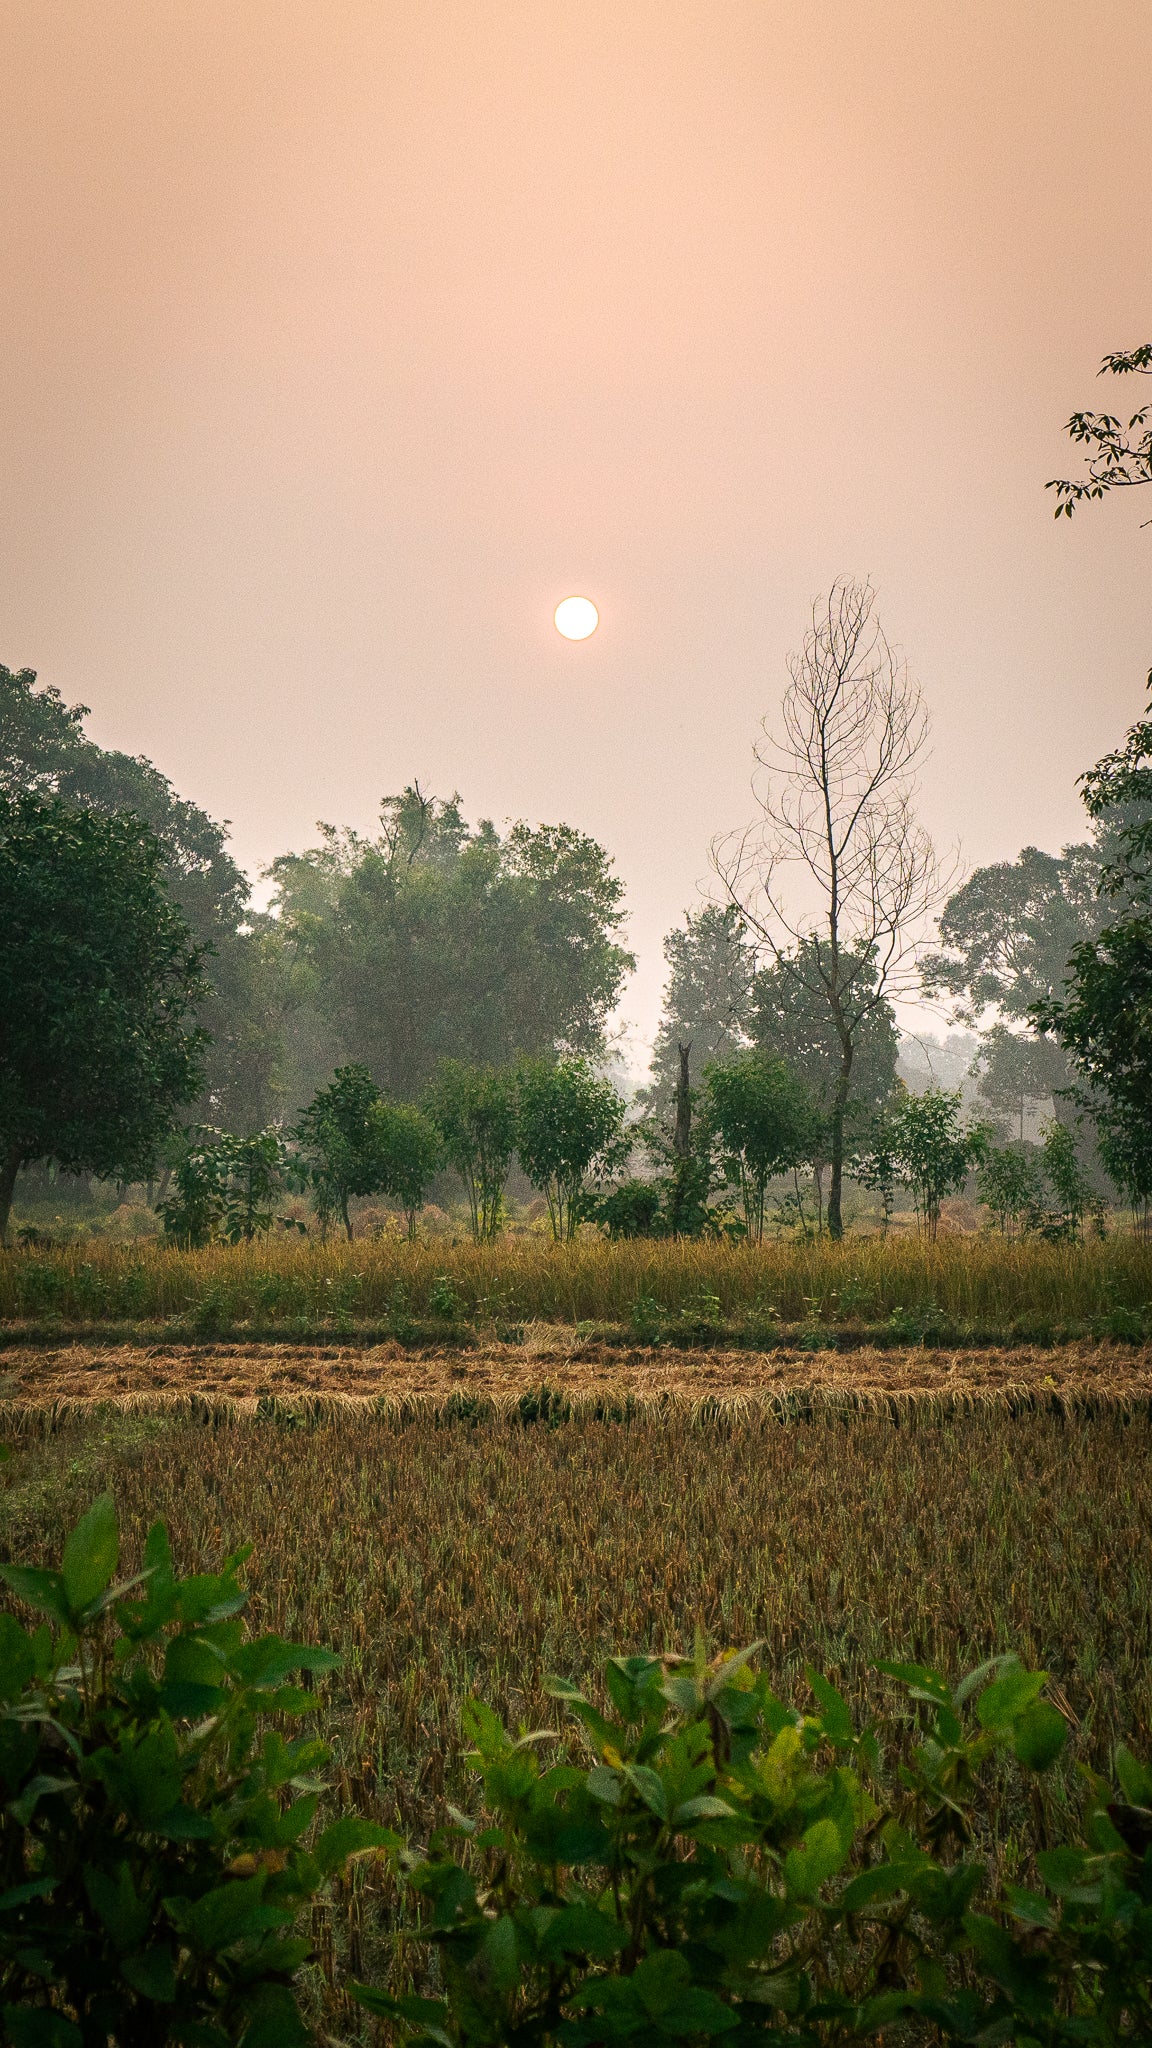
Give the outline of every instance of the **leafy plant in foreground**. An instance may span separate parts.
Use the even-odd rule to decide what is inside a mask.
[[[0,2002],[5,2038],[19,2048],[156,2048],[171,2041],[193,2048],[289,2048],[312,2038],[298,2009],[292,1982],[311,1945],[294,1930],[301,1911],[352,1853],[392,1842],[386,1831],[357,1819],[336,1820],[307,1851],[300,1844],[314,1821],[328,1748],[308,1735],[287,1739],[276,1722],[314,1711],[315,1697],[290,1682],[294,1672],[324,1672],[340,1663],[332,1653],[267,1636],[248,1638],[241,1615],[247,1597],[236,1576],[246,1552],[229,1557],[219,1574],[176,1578],[163,1524],[152,1527],[140,1576],[118,1584],[119,1538],[112,1496],[100,1497],[66,1540],[59,1570],[0,1567],[10,1591],[45,1618],[32,1634],[9,1613],[0,1614]]]
[[[874,1727],[857,1732],[845,1700],[822,1676],[808,1673],[815,1706],[807,1714],[787,1706],[749,1664],[755,1649],[716,1658],[614,1658],[605,1669],[609,1714],[565,1681],[550,1688],[578,1720],[588,1756],[541,1760],[550,1732],[508,1734],[491,1710],[473,1701],[465,1713],[484,1809],[477,1819],[457,1813],[424,1854],[404,1859],[417,1936],[436,1952],[443,1997],[397,1996],[361,1984],[352,1995],[420,2044],[564,2044],[564,2048],[721,2037],[733,2045],[768,2038],[802,2048],[874,2038],[1026,2044],[1030,2048],[1147,2038],[1152,2009],[1152,1775],[1121,1752],[1122,1802],[1093,1780],[1083,1841],[1038,1854],[1039,1889],[993,1882],[972,1841],[983,1772],[997,1755],[1040,1773],[1059,1758],[1067,1733],[1060,1713],[1042,1697],[1046,1675],[1000,1657],[951,1689],[938,1673],[911,1664],[881,1667],[905,1687],[921,1724],[919,1744],[889,1790]]]

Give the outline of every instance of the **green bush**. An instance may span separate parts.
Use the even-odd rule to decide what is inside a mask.
[[[113,1498],[101,1497],[68,1537],[59,1570],[3,1566],[9,1590],[45,1618],[32,1634],[9,1613],[0,1614],[0,1996],[5,2037],[18,2048],[154,2048],[169,2041],[193,2048],[287,2048],[312,2039],[297,2006],[292,1982],[311,1945],[294,1930],[301,1911],[349,1855],[393,1841],[384,1831],[357,1819],[338,1819],[305,1850],[318,1804],[327,1747],[309,1735],[286,1739],[277,1723],[315,1711],[315,1696],[291,1683],[292,1674],[323,1672],[340,1662],[328,1651],[245,1634],[239,1552],[216,1574],[176,1579],[163,1524],[151,1529],[140,1576],[118,1584],[119,1542]]]
[[[802,1714],[780,1701],[743,1651],[708,1663],[700,1650],[694,1659],[616,1658],[605,1669],[609,1715],[565,1682],[551,1688],[579,1722],[586,1756],[541,1761],[551,1734],[508,1734],[488,1708],[472,1702],[466,1720],[483,1794],[478,1818],[457,1815],[425,1854],[403,1858],[412,1910],[404,1951],[411,1965],[413,1934],[435,1954],[442,1995],[433,1998],[354,1985],[353,1996],[425,2048],[479,2043],[524,2048],[724,2038],[732,2046],[765,2038],[811,2048],[872,2038],[1007,2043],[1021,2048],[1150,2039],[1152,2001],[1152,1775],[1121,1753],[1122,1802],[1090,1780],[1082,1839],[1037,1853],[1034,1888],[1001,1880],[977,1846],[981,1775],[995,1761],[1041,1773],[1058,1760],[1067,1734],[1062,1716],[1042,1696],[1046,1677],[1005,1656],[950,1689],[937,1673],[912,1666],[883,1667],[905,1687],[921,1725],[910,1763],[887,1775],[875,1728],[857,1732],[845,1701],[825,1679],[809,1673],[815,1709]]]

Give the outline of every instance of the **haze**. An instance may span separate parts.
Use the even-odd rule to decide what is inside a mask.
[[[1149,654],[1152,535],[1125,494],[1055,526],[1043,483],[1076,463],[1060,428],[1073,407],[1118,403],[1093,377],[1104,351],[1148,339],[1152,241],[1145,166],[1152,15],[1145,4],[925,4],[925,0],[400,4],[111,0],[54,6],[11,0],[3,12],[5,358],[0,657],[91,705],[96,740],[150,755],[189,797],[233,821],[236,853],[250,869],[310,840],[317,817],[370,828],[381,796],[416,776],[438,795],[460,789],[468,817],[566,819],[604,840],[627,882],[639,969],[623,1012],[650,1035],[664,977],[659,943],[706,877],[709,839],[745,819],[755,727],[776,705],[814,593],[840,573],[869,574],[934,712],[924,819],[972,865],[1081,833],[1075,778],[1139,712]],[[570,590],[595,599],[602,624],[585,644],[561,641],[551,614]]]

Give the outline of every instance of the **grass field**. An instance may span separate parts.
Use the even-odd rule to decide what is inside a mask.
[[[105,1486],[116,1492],[132,1562],[152,1518],[167,1520],[181,1566],[200,1569],[250,1539],[253,1622],[335,1647],[346,1661],[322,1697],[336,1749],[332,1798],[423,1838],[450,1800],[469,1802],[457,1736],[461,1702],[477,1689],[511,1720],[553,1725],[541,1680],[552,1670],[588,1680],[608,1652],[687,1647],[697,1626],[718,1646],[759,1639],[779,1689],[802,1700],[806,1664],[827,1670],[863,1714],[892,1708],[875,1660],[910,1656],[955,1673],[1006,1648],[1047,1669],[1074,1725],[1073,1757],[1103,1764],[1117,1738],[1152,1753],[1152,1249],[1125,1237],[1076,1246],[954,1237],[934,1246],[907,1239],[736,1247],[518,1239],[501,1244],[276,1244],[195,1253],[109,1245],[19,1251],[0,1259],[0,1431],[15,1452],[0,1474],[0,1553],[39,1562],[56,1556],[67,1524]],[[316,2006],[342,2040],[365,2038],[329,1984],[333,1966],[378,1972],[392,1902],[380,1876],[361,1865],[317,1916]],[[1022,1813],[1009,1775],[997,1782],[989,1848],[1012,1865],[1075,1791],[1069,1768]]]
[[[1012,1411],[1001,1401],[951,1416],[928,1403],[849,1414],[815,1399],[800,1422],[740,1403],[695,1413],[684,1403],[637,1409],[622,1423],[574,1410],[554,1427],[490,1414],[474,1425],[427,1407],[306,1423],[281,1407],[243,1420],[225,1406],[145,1416],[104,1409],[52,1430],[31,1413],[10,1416],[0,1547],[29,1560],[55,1556],[66,1522],[106,1485],[114,1488],[133,1555],[152,1517],[167,1519],[182,1566],[206,1566],[243,1538],[252,1543],[253,1620],[339,1649],[346,1663],[326,1693],[337,1744],[334,1797],[423,1837],[447,1798],[469,1798],[457,1751],[459,1703],[475,1688],[514,1721],[553,1725],[540,1680],[550,1670],[586,1677],[607,1651],[687,1646],[697,1625],[718,1645],[760,1638],[780,1688],[801,1699],[807,1662],[830,1672],[862,1711],[891,1705],[871,1666],[880,1655],[909,1655],[956,1671],[1007,1647],[1048,1669],[1076,1724],[1076,1754],[1101,1762],[1118,1736],[1152,1747],[1152,1430],[1147,1407],[1100,1406],[1092,1416]],[[363,1871],[317,1919],[320,1959],[371,1967],[389,1902]],[[1022,1826],[1044,1828],[1044,1813],[1017,1814],[1006,1788],[996,1811],[997,1849],[1011,1861]],[[1044,1797],[1068,1797],[1066,1778]]]
[[[723,1325],[761,1345],[778,1326],[879,1328],[894,1323],[898,1340],[929,1333],[937,1321],[977,1333],[1143,1335],[1152,1313],[1152,1247],[1124,1235],[1081,1245],[1007,1241],[995,1236],[957,1236],[934,1245],[909,1239],[769,1244],[760,1248],[690,1243],[512,1240],[492,1245],[374,1241],[322,1245],[283,1241],[194,1252],[103,1244],[16,1252],[0,1259],[0,1322],[85,1324],[164,1323],[204,1336],[233,1327],[349,1330],[372,1324],[402,1335],[421,1324],[511,1328],[532,1321],[634,1325],[638,1318],[663,1334],[704,1335]]]

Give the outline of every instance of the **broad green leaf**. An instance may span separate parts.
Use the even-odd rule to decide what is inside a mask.
[[[785,1882],[790,1896],[808,1900],[813,1899],[823,1884],[841,1868],[846,1853],[838,1830],[831,1819],[825,1818],[814,1823],[797,1847],[788,1852],[784,1864]]]
[[[36,1610],[51,1616],[66,1627],[71,1618],[69,1603],[61,1574],[53,1570],[15,1565],[0,1566],[0,1577],[17,1597]]]
[[[129,1985],[143,1996],[156,2003],[172,2003],[176,1995],[175,1957],[171,1948],[163,1946],[149,1949],[123,1959],[121,1963],[121,1973]]]
[[[735,1811],[731,1805],[716,1795],[697,1795],[683,1802],[675,1808],[671,1816],[671,1824],[675,1827],[686,1826],[694,1822],[712,1819],[735,1817]]]
[[[61,2014],[40,2007],[8,2005],[2,2008],[6,2037],[12,2048],[84,2048],[83,2037],[79,2029]]]
[[[668,1821],[668,1807],[666,1789],[659,1775],[647,1766],[630,1764],[624,1767],[624,1775],[652,1812],[663,1822]]]
[[[99,1497],[70,1533],[65,1544],[62,1562],[62,1577],[65,1593],[73,1614],[79,1617],[106,1591],[114,1579],[119,1559],[119,1540],[114,1496],[109,1492]]]
[[[1043,1700],[1037,1700],[1020,1715],[1015,1724],[1013,1741],[1016,1758],[1028,1768],[1038,1772],[1048,1770],[1061,1754],[1067,1738],[1067,1725],[1055,1706]]]
[[[810,1667],[806,1671],[807,1681],[818,1704],[823,1725],[833,1742],[847,1744],[853,1742],[855,1731],[852,1716],[847,1703],[839,1692],[822,1674]]]
[[[401,1839],[393,1831],[355,1816],[346,1816],[330,1824],[320,1835],[313,1852],[321,1871],[328,1875],[341,1868],[350,1857],[378,1850],[399,1850],[402,1846]]]
[[[1000,1729],[1009,1726],[1038,1699],[1047,1677],[1047,1673],[1027,1671],[1023,1666],[1017,1665],[1007,1669],[984,1690],[977,1700],[977,1716],[982,1726],[988,1729]]]
[[[32,1639],[11,1614],[0,1612],[0,1699],[13,1700],[36,1673],[36,1650]]]

